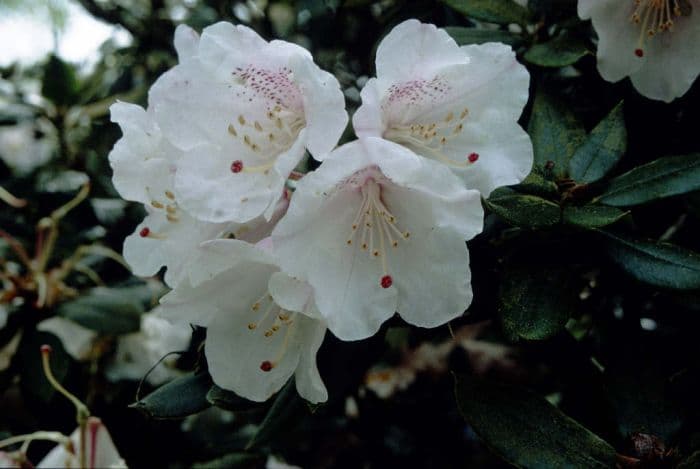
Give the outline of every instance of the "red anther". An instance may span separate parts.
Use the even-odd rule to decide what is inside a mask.
[[[45,344],[40,347],[40,349],[42,354],[49,354],[52,352],[52,348],[50,345],[46,344]]]
[[[144,227],[144,228],[140,230],[139,235],[144,238],[149,236],[150,232],[150,230],[148,227]]]
[[[243,162],[240,160],[235,160],[231,165],[231,171],[234,173],[238,173],[242,171],[243,169]]]
[[[641,58],[642,57],[644,56],[644,51],[640,48],[636,48],[634,52],[636,56]]]
[[[479,154],[474,152],[468,155],[468,160],[471,164],[472,163],[476,162],[479,158]]]
[[[393,279],[390,275],[386,275],[381,278],[380,283],[381,287],[386,289],[387,288],[391,287],[393,283]]]
[[[262,371],[267,372],[271,371],[273,367],[273,364],[269,361],[266,360],[261,363],[260,368]]]

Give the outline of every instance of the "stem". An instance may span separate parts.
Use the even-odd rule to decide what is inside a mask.
[[[26,251],[19,241],[18,241],[12,236],[4,230],[0,228],[0,238],[4,238],[8,243],[13,250],[18,256],[23,264],[29,269],[31,269],[31,261]]]
[[[58,444],[69,445],[70,443],[70,438],[58,432],[40,431],[29,434],[14,436],[0,441],[0,448],[23,442],[29,442],[37,440],[50,441],[54,442]]]
[[[9,205],[15,208],[21,208],[27,205],[27,200],[18,198],[5,189],[0,185],[0,199]]]

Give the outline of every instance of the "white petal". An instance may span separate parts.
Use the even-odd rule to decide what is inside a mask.
[[[381,42],[378,47],[376,57],[376,64],[377,76],[387,80],[400,82],[420,78],[432,77],[439,68],[452,64],[463,63],[465,58],[456,43],[445,31],[430,24],[421,23],[414,19],[410,19],[396,26]]]
[[[327,401],[328,397],[328,393],[319,373],[316,362],[316,356],[325,336],[326,328],[322,322],[299,315],[297,318],[300,322],[299,339],[302,344],[300,354],[299,363],[295,372],[295,382],[297,390],[301,397],[312,403],[318,403]]]
[[[370,78],[361,91],[362,104],[355,112],[353,116],[353,127],[357,136],[361,138],[366,137],[381,137],[386,129],[386,123],[385,114],[382,110],[381,105],[382,98],[379,81],[375,78]]]
[[[86,439],[85,444],[86,460],[90,468],[127,468],[126,464],[115,446],[107,429],[97,417],[89,417],[87,423]],[[38,463],[37,468],[63,468],[80,467],[80,458],[81,446],[80,429],[78,428],[71,434],[70,438],[73,444],[73,452],[68,452],[63,445],[57,445]]]
[[[696,6],[692,14],[689,18],[682,17],[677,20],[671,32],[658,33],[654,38],[647,40],[644,59],[644,65],[630,77],[635,88],[643,95],[649,98],[670,102],[679,97],[683,96],[690,88],[700,73],[700,54],[697,47],[700,42],[700,12],[696,11],[700,6]]]
[[[307,124],[308,140],[307,146],[310,153],[318,160],[322,160],[326,153],[330,152],[337,144],[348,122],[348,117],[345,108],[345,100],[339,84],[336,78],[328,72],[321,70],[311,59],[294,56],[291,61],[291,66],[294,73],[294,79],[301,91],[304,102],[304,112]]]
[[[178,56],[178,61],[181,63],[198,55],[199,36],[195,30],[184,24],[177,25],[175,32],[174,43]]]
[[[278,305],[287,310],[295,312],[303,312],[307,310],[310,303],[312,301],[313,291],[310,285],[303,281],[294,278],[282,272],[276,272],[272,274],[269,283],[269,291]]]

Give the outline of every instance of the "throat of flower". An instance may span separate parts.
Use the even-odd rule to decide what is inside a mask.
[[[690,7],[687,0],[634,0],[635,4],[635,9],[630,20],[641,27],[638,42],[634,52],[640,58],[644,56],[646,41],[652,38],[657,34],[663,32],[672,32],[675,20],[682,15],[686,16],[690,14]]]
[[[294,319],[297,313],[293,313],[283,309],[276,304],[270,294],[266,293],[250,306],[250,313],[255,319],[247,324],[248,333],[255,334],[257,339],[267,341],[272,340],[273,337],[284,329],[284,335],[281,346],[275,356],[270,359],[263,360],[260,364],[260,370],[266,372],[271,371],[283,358],[288,348],[290,335],[295,325]]]
[[[399,247],[400,243],[409,241],[410,235],[409,231],[402,231],[398,228],[396,218],[382,201],[381,196],[382,187],[373,179],[368,179],[361,188],[362,200],[351,226],[351,231],[346,241],[347,246],[363,251],[367,251],[370,257],[381,262],[383,274],[378,283],[383,288],[389,288],[393,283],[393,278],[389,272],[387,261],[388,251]]]
[[[417,151],[418,153],[436,160],[452,168],[469,168],[476,160],[472,155],[476,153],[465,154],[463,160],[455,160],[446,155],[445,148],[448,143],[462,133],[469,112],[466,107],[459,115],[449,111],[440,121],[428,123],[416,123],[408,125],[396,124],[389,127],[384,134],[384,138],[406,146]]]
[[[304,116],[277,105],[267,112],[265,118],[261,120],[252,120],[241,114],[236,120],[228,125],[227,130],[229,136],[241,142],[248,150],[248,158],[234,160],[231,164],[231,172],[235,174],[240,173],[260,173],[267,174],[274,166],[279,156],[291,148],[301,131],[306,125]],[[246,160],[252,163],[247,165]]]

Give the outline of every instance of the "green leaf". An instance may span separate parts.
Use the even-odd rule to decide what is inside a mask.
[[[700,189],[700,153],[688,155],[665,157],[635,168],[630,171],[611,180],[609,185],[605,191],[597,200],[608,205],[619,206],[631,206],[666,197],[682,194]]]
[[[501,42],[509,45],[513,45],[523,40],[519,36],[508,31],[498,30],[492,30],[478,29],[471,27],[445,27],[446,32],[456,41],[458,45],[481,44],[489,42]]]
[[[590,53],[584,41],[577,38],[573,38],[566,34],[562,34],[557,37],[547,42],[535,44],[524,54],[524,58],[530,63],[544,67],[562,67],[574,64],[584,56]]]
[[[197,469],[244,468],[250,468],[265,467],[265,462],[267,458],[264,455],[239,452],[237,453],[231,453],[219,458],[210,461],[192,464],[192,469]]]
[[[525,25],[531,17],[531,13],[525,8],[519,5],[512,0],[443,0],[445,4],[466,16],[470,18],[493,23],[502,24],[507,24],[516,23],[521,25]]]
[[[76,72],[73,66],[65,62],[55,55],[51,55],[44,67],[42,83],[42,95],[58,106],[69,106],[77,103],[79,85]]]
[[[620,102],[592,131],[585,142],[576,150],[569,163],[569,171],[572,178],[577,181],[587,183],[595,182],[605,176],[616,164],[626,151],[627,147],[627,133],[624,118],[623,102]]]
[[[259,429],[251,439],[246,446],[246,450],[262,445],[272,440],[280,433],[287,433],[293,430],[294,425],[300,422],[304,416],[309,415],[309,409],[305,402],[297,393],[294,380],[290,379],[287,383],[277,395],[274,402],[262,422]]]
[[[540,90],[536,95],[528,130],[533,142],[535,164],[543,168],[553,165],[552,173],[559,177],[566,176],[569,161],[576,150],[585,140],[586,132],[582,125],[571,112],[566,104]]]
[[[519,467],[532,468],[606,468],[615,467],[616,452],[609,444],[572,419],[561,412],[541,397],[527,390],[501,384],[491,383],[469,376],[455,375],[455,393],[459,409],[464,418],[491,449],[506,460]]]
[[[499,195],[484,201],[488,209],[502,217],[509,223],[516,226],[531,229],[536,229],[548,227],[559,224],[561,216],[560,208],[557,204],[536,196],[514,193],[507,195]]]
[[[530,173],[521,183],[510,187],[519,192],[541,196],[546,198],[553,197],[558,197],[559,192],[556,183],[546,178],[543,174],[543,170],[535,166]]]
[[[237,411],[249,409],[257,404],[239,396],[233,392],[221,388],[216,385],[213,385],[206,394],[206,398],[209,403],[220,408],[231,411]]]
[[[615,223],[625,216],[630,212],[613,207],[601,205],[586,205],[584,206],[566,206],[563,210],[563,221],[568,224],[585,228],[591,229],[603,227]]]
[[[130,405],[145,414],[150,418],[159,419],[180,419],[204,410],[211,405],[207,399],[207,394],[212,385],[210,376],[205,373],[200,373],[177,378],[159,388],[144,398]]]
[[[643,282],[662,287],[682,290],[700,288],[700,255],[684,248],[668,243],[629,239],[609,232],[601,231],[610,240],[608,252],[615,263],[632,276]]]
[[[528,265],[509,266],[505,271],[499,294],[499,305],[498,310],[506,335],[513,339],[522,338],[529,340],[541,340],[551,337],[563,329],[574,310],[575,304],[575,293],[571,284],[571,276],[565,269]]]
[[[14,359],[18,361],[17,368],[20,372],[22,390],[34,396],[47,403],[54,396],[55,390],[47,380],[43,370],[40,348],[44,344],[49,345],[52,349],[50,356],[50,365],[52,372],[57,380],[62,383],[68,372],[70,364],[70,358],[64,348],[60,339],[51,333],[40,331],[32,331],[24,334],[16,352]]]
[[[74,300],[60,304],[57,310],[57,314],[73,321],[89,329],[105,334],[124,334],[140,330],[141,315],[144,311],[143,306],[139,300],[128,294],[129,289],[120,289],[101,287],[97,287],[92,289],[86,294]]]

